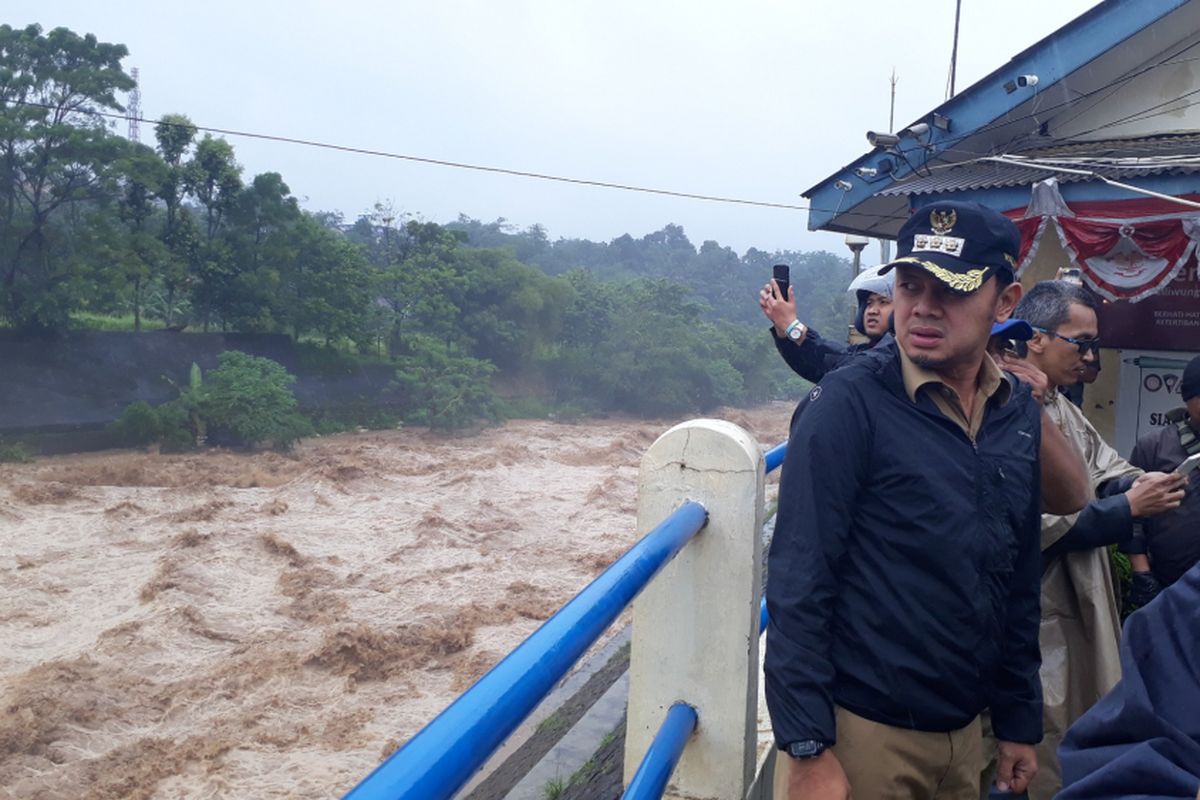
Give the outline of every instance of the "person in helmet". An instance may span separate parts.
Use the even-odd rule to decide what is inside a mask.
[[[854,328],[868,340],[860,344],[850,345],[826,339],[797,318],[794,287],[788,287],[787,298],[783,298],[774,280],[765,285],[760,293],[759,304],[764,314],[772,323],[771,333],[777,350],[789,366],[804,379],[817,384],[829,370],[842,364],[846,358],[871,348],[889,334],[894,274],[879,275],[879,266],[865,270],[854,279],[847,290],[855,296],[857,307]]]

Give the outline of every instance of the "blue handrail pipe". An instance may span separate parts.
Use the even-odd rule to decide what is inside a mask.
[[[651,580],[704,526],[708,514],[698,502],[686,502],[644,537],[506,657],[346,795],[346,800],[447,800],[462,787]],[[660,797],[698,721],[696,708],[681,702],[672,706],[623,797],[636,800]],[[786,452],[786,441],[764,453],[766,474],[781,466]],[[765,597],[760,606],[760,631],[767,626]]]
[[[652,579],[706,523],[707,513],[698,502],[686,502],[643,538],[462,695],[346,795],[347,800],[447,800],[460,789]]]
[[[670,707],[663,723],[648,749],[639,768],[622,796],[622,800],[657,800],[661,797],[689,739],[697,726],[698,720],[696,709],[684,703],[676,703]]]

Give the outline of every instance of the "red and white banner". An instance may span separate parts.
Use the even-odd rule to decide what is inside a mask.
[[[1022,237],[1018,273],[1032,262],[1048,225],[1052,224],[1067,254],[1087,285],[1108,300],[1127,300],[1135,303],[1158,292],[1177,277],[1200,241],[1200,209],[1190,210],[1180,204],[1153,198],[1134,200],[1065,204],[1052,180],[1035,186],[1034,200],[1027,209],[1015,209],[1006,213],[1015,220]]]
[[[1064,247],[1088,284],[1100,294],[1110,300],[1124,299],[1135,302],[1154,294],[1176,277],[1197,244],[1193,236],[1200,229],[1195,218],[1165,218],[1118,222],[1059,217],[1054,220]]]

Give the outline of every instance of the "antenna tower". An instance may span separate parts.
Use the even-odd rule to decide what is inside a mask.
[[[130,141],[139,142],[140,138],[139,121],[141,117],[139,78],[139,71],[137,67],[133,67],[130,71],[130,75],[135,85],[129,93],[126,114],[128,125],[128,132],[127,137]]]

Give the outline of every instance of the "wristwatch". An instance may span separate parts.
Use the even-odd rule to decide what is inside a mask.
[[[807,332],[807,327],[796,318],[785,330],[785,336],[795,342],[800,342],[805,336]]]
[[[829,745],[823,741],[815,740],[805,740],[803,741],[793,742],[789,743],[785,749],[789,755],[793,758],[804,760],[818,757],[822,753],[827,749]]]

